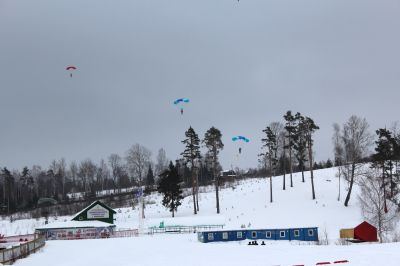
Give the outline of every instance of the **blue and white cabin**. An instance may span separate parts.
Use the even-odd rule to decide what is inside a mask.
[[[211,242],[232,241],[238,241],[245,240],[247,236],[247,231],[245,230],[227,230],[225,231],[216,231],[198,232],[198,240],[201,242],[206,243]]]
[[[254,240],[286,240],[293,241],[291,240],[302,241],[318,241],[318,227],[311,227],[309,228],[301,228],[279,229],[266,229],[244,230],[217,231],[204,231],[198,233],[198,241],[205,243],[212,242],[229,241]]]

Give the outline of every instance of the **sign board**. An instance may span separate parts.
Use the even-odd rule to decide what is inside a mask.
[[[108,218],[109,218],[109,211],[105,208],[100,205],[95,205],[95,206],[88,210],[87,213],[87,218],[90,219]]]
[[[50,230],[46,232],[46,238],[52,240],[57,240],[88,239],[101,238],[110,237],[111,231],[107,228],[72,228],[68,229],[50,229]]]

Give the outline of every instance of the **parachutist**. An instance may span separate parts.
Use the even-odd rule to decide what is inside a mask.
[[[233,141],[235,142],[240,140],[246,143],[249,143],[250,141],[249,139],[243,136],[236,136],[232,138],[232,142]],[[239,150],[239,154],[241,154],[242,149],[240,146]]]
[[[191,101],[187,98],[179,98],[181,99],[177,99],[174,101],[174,105],[182,104],[184,103],[188,103]],[[182,116],[183,114],[183,108],[182,106],[180,110],[181,114]]]
[[[72,78],[72,72],[76,70],[77,68],[74,66],[69,66],[65,68],[67,69],[65,70],[70,71],[70,78]]]

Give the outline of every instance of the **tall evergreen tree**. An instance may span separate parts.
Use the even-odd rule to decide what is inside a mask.
[[[198,198],[197,192],[198,192],[197,186],[198,187],[196,175],[196,165],[197,161],[201,158],[200,151],[200,140],[194,129],[190,126],[188,130],[185,133],[186,139],[181,142],[185,145],[185,149],[183,153],[181,153],[187,164],[189,164],[191,169],[192,185],[192,189],[194,209],[194,214],[196,214],[199,209]]]
[[[302,182],[305,182],[304,173],[305,167],[305,163],[307,160],[307,141],[306,136],[307,126],[304,118],[300,113],[296,113],[295,118],[296,122],[297,129],[296,127],[295,133],[293,137],[294,143],[293,147],[295,152],[295,156],[299,164],[299,167],[302,173]]]
[[[395,157],[396,141],[391,132],[385,128],[386,129],[379,129],[375,132],[378,136],[378,140],[374,143],[376,143],[375,152],[372,156],[373,161],[372,166],[374,168],[381,168],[382,177],[381,175],[383,193],[385,200],[385,212],[387,212],[386,198],[393,198],[394,194],[395,194],[396,184],[393,179],[393,161]],[[386,191],[386,188],[389,184],[390,194],[388,195]],[[390,178],[388,181],[386,177]]]
[[[313,143],[313,135],[319,128],[315,123],[310,117],[305,117],[303,122],[302,120],[301,123],[304,124],[305,131],[305,136],[307,144],[308,153],[308,157],[310,168],[311,179],[312,191],[312,197],[313,201],[316,198],[315,193],[314,179],[313,170],[313,157],[312,153],[313,153],[312,147]]]
[[[294,145],[294,137],[296,133],[296,121],[295,116],[293,116],[291,111],[286,111],[288,112],[284,115],[285,123],[285,128],[287,132],[287,138],[288,142],[287,144],[287,148],[289,152],[289,159],[290,179],[290,186],[293,187],[293,181],[292,177],[293,169],[292,150]]]
[[[154,174],[152,168],[151,164],[150,163],[146,177],[145,184],[145,194],[150,194],[154,186],[155,182]]]
[[[270,183],[270,201],[272,204],[273,200],[272,178],[273,173],[275,173],[276,169],[276,165],[278,161],[277,156],[277,148],[278,150],[277,141],[277,133],[272,130],[271,126],[267,126],[263,131],[265,133],[265,137],[261,140],[263,144],[262,148],[264,149],[264,152],[259,155],[264,157],[265,168],[267,169],[267,165],[266,167],[267,162],[269,163]]]
[[[216,193],[216,205],[218,215],[220,213],[219,194],[219,178],[220,176],[217,171],[218,160],[218,156],[219,152],[223,149],[224,145],[221,140],[222,136],[221,131],[214,127],[211,127],[205,134],[205,136],[203,142],[208,150],[208,154],[209,154],[211,158],[210,159],[212,162],[212,173],[215,185]]]
[[[175,213],[180,205],[183,198],[182,194],[183,192],[180,186],[182,182],[180,177],[176,168],[171,161],[168,169],[163,172],[160,176],[159,184],[157,189],[163,196],[162,204],[172,213],[172,217],[174,217]]]
[[[4,197],[7,202],[6,206],[8,214],[16,208],[14,208],[15,204],[14,199],[14,195],[15,181],[13,176],[9,170],[5,167],[2,170],[2,174],[4,182]]]
[[[286,178],[287,166],[286,159],[287,161],[286,150],[287,146],[286,145],[286,139],[287,139],[285,131],[280,134],[280,138],[282,142],[282,153],[279,159],[280,170],[281,169],[283,173],[283,190],[286,190]]]
[[[152,168],[152,167],[150,164],[148,170],[146,177],[146,185],[151,187],[152,186],[155,184],[155,180],[154,175]]]

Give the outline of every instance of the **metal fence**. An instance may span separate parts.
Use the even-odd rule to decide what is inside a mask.
[[[139,232],[138,229],[128,229],[124,230],[117,230],[113,231],[110,237],[113,238],[133,237],[135,237],[139,236]]]
[[[45,238],[46,237],[42,236],[40,237],[28,242],[20,244],[11,248],[3,250],[0,251],[0,263],[5,264],[11,264],[17,260],[21,258],[23,258],[29,255],[30,254],[34,253],[39,249],[45,245]]]
[[[177,226],[154,227],[150,227],[149,229],[149,233],[151,234],[162,233],[193,233],[204,230],[221,229],[223,229],[224,225],[206,225],[186,226],[181,226]]]

